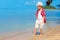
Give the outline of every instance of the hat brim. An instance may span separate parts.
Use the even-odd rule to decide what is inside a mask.
[[[42,6],[44,5],[36,4],[36,6]]]

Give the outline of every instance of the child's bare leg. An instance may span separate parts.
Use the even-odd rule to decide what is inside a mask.
[[[40,29],[40,34],[43,34],[43,29]]]
[[[40,25],[40,34],[43,34],[43,25]]]
[[[39,25],[38,26],[38,21],[36,21],[34,32],[34,35],[36,35],[37,29]]]
[[[36,33],[37,29],[34,29],[34,35],[36,35]]]

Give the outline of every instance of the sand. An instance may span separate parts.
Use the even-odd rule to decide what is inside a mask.
[[[43,35],[35,36],[34,35],[33,40],[60,40],[60,27],[58,25],[57,27],[48,29],[46,33]]]
[[[17,33],[13,35],[6,36],[0,37],[0,40],[60,40],[60,26],[56,26],[58,27],[49,27],[47,28],[45,33],[43,35],[39,35],[33,36],[33,31],[28,31],[20,33]]]

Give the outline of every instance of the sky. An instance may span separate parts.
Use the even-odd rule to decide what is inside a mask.
[[[46,3],[46,0],[0,0],[0,9],[3,8],[24,8],[28,6],[36,6],[34,5],[38,2],[36,1],[42,1],[44,5],[46,5],[45,1]],[[51,5],[55,6],[55,8],[57,4],[60,4],[60,1],[59,3],[60,0],[54,0],[53,1]]]
[[[0,9],[3,8],[16,8],[16,0],[0,0]]]

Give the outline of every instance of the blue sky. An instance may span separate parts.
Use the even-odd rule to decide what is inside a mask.
[[[32,6],[30,5],[34,6],[35,6],[35,5],[38,0],[4,0],[0,0],[0,8],[24,8],[25,5],[25,7],[28,6]],[[57,4],[60,4],[60,1],[59,3],[60,0],[54,0],[52,1],[54,2],[50,5],[52,5],[56,7]],[[46,4],[45,5],[46,0],[40,0],[38,1],[42,1],[44,4],[45,6]]]
[[[0,8],[16,8],[16,0],[0,0]]]

